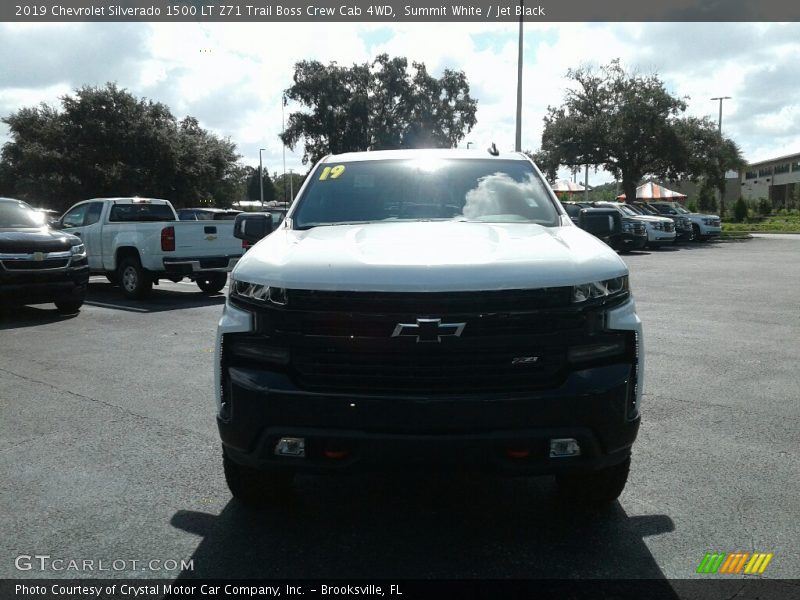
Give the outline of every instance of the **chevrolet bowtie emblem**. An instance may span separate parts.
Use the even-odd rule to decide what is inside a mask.
[[[452,336],[460,336],[465,327],[466,323],[442,323],[441,319],[423,318],[418,318],[415,323],[398,323],[395,328],[392,337],[416,337],[416,342],[441,342],[441,337]]]

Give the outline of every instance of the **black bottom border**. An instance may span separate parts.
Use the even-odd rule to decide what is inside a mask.
[[[301,580],[232,580],[186,579],[173,580],[135,579],[0,579],[0,599],[80,600],[97,599],[105,600],[216,599],[302,599],[313,600],[345,597],[350,598],[408,600],[439,598],[466,600],[509,598],[573,600],[621,600],[626,599],[669,600],[718,600],[734,598],[738,600],[793,600],[800,597],[800,579],[722,578],[672,580],[665,579],[509,580]]]

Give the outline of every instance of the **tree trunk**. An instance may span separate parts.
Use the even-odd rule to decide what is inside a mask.
[[[622,189],[625,196],[625,203],[633,203],[636,199],[636,195],[637,181],[623,179],[622,184]]]

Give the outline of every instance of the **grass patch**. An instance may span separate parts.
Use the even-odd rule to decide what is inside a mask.
[[[773,215],[749,222],[736,223],[722,222],[722,232],[763,232],[786,233],[800,233],[800,214],[785,214],[783,215]]]

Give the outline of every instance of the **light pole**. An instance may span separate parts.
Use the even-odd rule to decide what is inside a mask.
[[[264,204],[263,181],[263,169],[262,156],[262,152],[267,149],[261,148],[259,150],[259,179],[260,199],[262,210]]]
[[[515,150],[521,153],[521,125],[522,103],[522,79],[523,57],[523,11],[520,10],[519,30],[518,51],[517,90],[516,123]],[[520,0],[519,6],[522,10],[524,0]]]
[[[289,169],[289,173],[290,193],[290,203],[293,202],[293,169]]]
[[[719,101],[718,131],[721,137],[722,125],[722,117],[723,101],[727,99],[731,99],[731,97],[726,96],[724,97],[716,97],[711,99],[712,101],[715,100]],[[717,190],[716,195],[718,199],[720,212],[720,216],[724,216],[724,199],[720,190]]]

